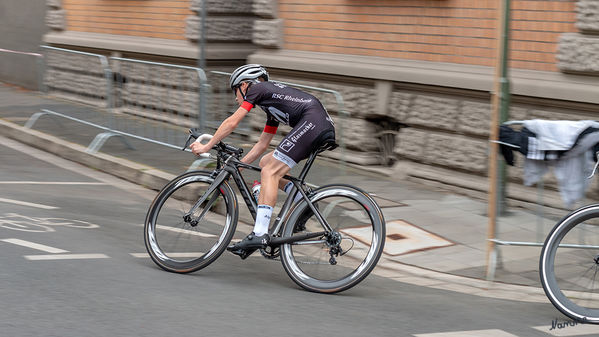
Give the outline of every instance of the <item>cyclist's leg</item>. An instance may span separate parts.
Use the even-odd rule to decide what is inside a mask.
[[[261,175],[261,187],[256,215],[256,219],[253,230],[248,236],[241,241],[228,247],[230,251],[244,259],[260,248],[266,248],[270,239],[268,232],[273,209],[276,203],[277,195],[277,188],[280,180],[291,168],[284,163],[277,160],[271,160],[262,168]]]
[[[281,142],[277,147],[272,156],[261,162],[263,165],[261,173],[261,190],[258,202],[258,207],[253,232],[240,242],[229,247],[230,251],[244,258],[259,248],[264,248],[269,242],[268,230],[273,209],[276,203],[277,195],[277,188],[281,184],[281,179],[300,161],[307,158],[317,144],[324,130],[332,128],[319,111],[313,113],[307,113],[304,119],[300,120],[291,131]]]
[[[276,160],[273,156],[274,151],[272,151],[264,155],[260,161],[259,165],[261,168],[265,168],[271,161],[275,161]],[[279,181],[278,188],[286,193],[285,188],[285,187],[289,181],[289,180],[282,178]]]
[[[277,189],[282,187],[281,184],[282,177],[288,173],[291,168],[285,163],[273,158],[273,160],[268,161],[266,165],[262,167],[261,176],[261,188],[258,203],[260,205],[267,205],[273,207],[275,206],[277,198]]]

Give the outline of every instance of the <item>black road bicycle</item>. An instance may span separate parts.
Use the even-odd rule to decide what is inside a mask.
[[[599,324],[599,204],[593,204],[577,209],[566,216],[557,223],[548,235],[545,241],[541,252],[539,268],[541,282],[546,295],[557,309],[567,316],[579,322]],[[596,174],[598,162],[590,178]]]
[[[269,231],[272,239],[268,247],[259,251],[267,259],[280,259],[286,272],[295,283],[307,290],[324,293],[333,293],[347,290],[362,281],[375,267],[383,250],[385,238],[385,221],[380,208],[370,195],[358,188],[348,185],[334,184],[312,189],[304,182],[306,176],[318,154],[337,147],[334,141],[327,141],[310,155],[298,177],[285,176],[294,186]],[[147,250],[153,261],[164,270],[180,273],[190,273],[206,267],[220,256],[229,244],[236,230],[239,208],[237,199],[230,182],[232,177],[251,214],[255,220],[257,206],[239,168],[261,171],[259,167],[242,163],[240,159],[243,150],[221,142],[215,146],[217,167],[212,171],[191,171],[176,177],[162,189],[151,204],[145,220],[144,237]],[[205,139],[211,135],[201,135],[193,128],[184,149],[195,139]],[[294,203],[295,193],[300,193],[302,198]]]

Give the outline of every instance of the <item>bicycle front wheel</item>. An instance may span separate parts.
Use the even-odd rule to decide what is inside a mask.
[[[207,191],[213,181],[208,172],[195,171],[186,173],[174,179],[161,190],[151,205],[145,220],[144,235],[146,248],[153,261],[162,268],[168,271],[182,273],[189,273],[205,267],[214,261],[224,250],[233,237],[237,221],[237,201],[234,193],[229,184],[225,181],[200,205],[191,213],[193,207]]]
[[[281,259],[284,267],[291,279],[306,290],[324,293],[333,293],[347,290],[360,282],[372,271],[379,259],[383,250],[385,237],[385,223],[381,210],[373,199],[364,191],[348,185],[330,185],[319,188],[311,194],[310,199],[333,230],[322,237],[281,245]],[[320,232],[325,230],[305,201],[301,201],[294,209],[287,220],[283,233],[284,237]]]
[[[557,223],[546,239],[541,254],[539,271],[542,285],[547,296],[555,307],[568,317],[581,322],[599,324],[599,204],[584,207],[574,211]]]

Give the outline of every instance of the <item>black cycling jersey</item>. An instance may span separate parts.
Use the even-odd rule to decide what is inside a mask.
[[[293,168],[299,161],[308,157],[323,141],[335,138],[334,125],[325,108],[317,98],[300,90],[275,82],[259,82],[251,85],[247,90],[244,102],[241,107],[249,111],[256,105],[266,112],[267,118],[264,132],[275,134],[280,123],[290,125],[293,129],[286,135],[273,153],[273,157]]]
[[[318,99],[310,94],[304,92],[277,82],[260,82],[251,85],[246,92],[245,101],[252,105],[250,107],[241,105],[249,111],[253,106],[258,106],[267,113],[267,125],[276,127],[281,123],[295,127],[305,113],[310,110],[315,109],[326,111]]]

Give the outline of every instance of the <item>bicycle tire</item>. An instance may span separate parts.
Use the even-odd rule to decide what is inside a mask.
[[[310,201],[318,207],[319,211],[331,226],[333,230],[340,234],[338,243],[346,254],[334,256],[336,264],[331,264],[330,259],[331,245],[318,239],[307,240],[281,246],[281,260],[285,270],[292,280],[301,287],[312,292],[325,293],[335,293],[347,290],[358,284],[369,275],[376,265],[383,251],[385,238],[385,222],[382,212],[376,202],[365,192],[353,186],[336,184],[324,186],[310,193]],[[322,226],[318,221],[305,200],[301,200],[294,208],[287,219],[283,231],[283,237],[322,231]],[[299,219],[306,219],[303,226],[296,228]]]
[[[193,227],[189,221],[185,221],[183,217],[191,208],[213,182],[209,172],[201,171],[192,171],[181,175],[175,178],[162,189],[155,198],[148,211],[144,226],[144,239],[147,251],[154,262],[165,270],[178,273],[190,273],[206,267],[220,256],[234,235],[238,217],[238,209],[236,196],[228,182],[224,181],[211,196],[215,196],[210,208],[199,223]],[[193,215],[198,216],[210,202],[209,198]]]
[[[545,293],[553,305],[561,312],[572,319],[585,323],[599,324],[599,203],[580,208],[572,212],[558,222],[546,238],[541,253],[539,265],[540,278]]]

